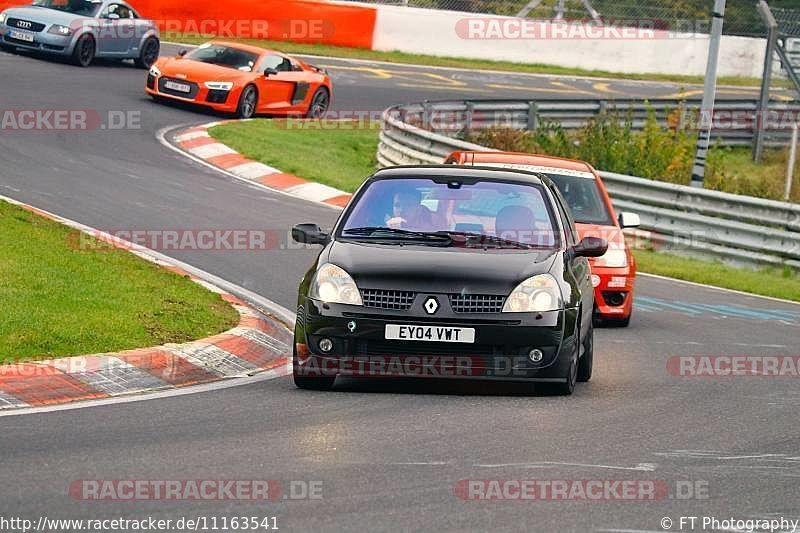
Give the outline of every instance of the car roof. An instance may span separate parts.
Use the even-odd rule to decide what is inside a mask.
[[[486,151],[488,152],[461,152],[474,155],[473,164],[479,164],[482,162],[511,163],[524,164],[538,166],[546,166],[561,169],[587,172],[585,171],[593,172],[593,168],[587,162],[583,161],[552,156],[527,153]]]
[[[474,166],[447,165],[415,165],[392,167],[380,170],[373,175],[370,179],[419,178],[452,178],[491,179],[505,181],[515,181],[521,183],[540,185],[550,181],[545,175],[523,170]]]

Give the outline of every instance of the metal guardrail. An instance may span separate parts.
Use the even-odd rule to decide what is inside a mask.
[[[666,127],[691,129],[699,123],[700,100],[620,100],[588,99],[584,100],[551,100],[531,101],[509,100],[485,100],[426,102],[395,107],[388,110],[402,121],[434,132],[452,136],[493,126],[532,130],[546,122],[559,124],[566,130],[579,129],[603,112],[616,112],[622,120],[630,120],[632,130],[641,131],[646,124],[649,116],[653,115],[659,124]],[[733,101],[719,101],[715,103],[712,140],[724,146],[752,146],[758,122],[757,118],[758,100],[737,100]],[[790,141],[792,123],[800,118],[800,103],[771,102],[769,115],[763,117],[766,144],[773,146],[786,146]]]
[[[800,271],[800,205],[706,190],[607,172],[599,172],[617,209],[638,213],[642,220],[642,230],[635,235],[648,239],[657,248],[700,257],[718,259],[746,266],[786,266]],[[528,126],[536,123],[530,117],[530,105],[526,102],[502,102],[491,105],[484,103],[478,106],[470,102],[419,103],[391,108],[384,113],[377,158],[382,167],[415,164],[441,164],[450,153],[459,150],[491,150],[485,147],[464,141],[450,136],[465,129],[477,129],[497,124],[491,117],[494,111]],[[420,126],[437,126],[435,114],[453,113],[466,115],[469,108],[487,114],[477,120],[475,114],[464,124],[449,120],[438,124],[438,131],[431,131]]]

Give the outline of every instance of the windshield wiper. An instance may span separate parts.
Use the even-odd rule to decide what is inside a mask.
[[[505,247],[521,249],[527,249],[536,248],[535,245],[520,242],[502,238],[503,237],[467,232],[462,232],[448,231],[439,233],[443,235],[464,237],[467,241],[466,244],[477,244],[481,246],[485,246],[488,243],[501,247]],[[476,243],[471,243],[470,240],[479,242]]]
[[[360,237],[368,237],[382,239],[396,239],[420,241],[430,242],[447,246],[451,245],[453,240],[447,233],[441,232],[425,232],[382,227],[359,227],[344,230],[342,234]]]

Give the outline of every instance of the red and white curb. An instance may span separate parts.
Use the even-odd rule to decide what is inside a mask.
[[[300,178],[292,174],[288,174],[264,164],[248,159],[226,145],[213,138],[207,131],[211,128],[231,121],[221,121],[190,127],[175,134],[170,141],[165,141],[170,145],[176,147],[181,151],[209,165],[247,181],[253,182],[298,198],[339,208],[343,208],[351,198],[350,194],[332,187]]]
[[[260,306],[269,307],[270,311],[261,312],[221,287],[215,277],[132,243],[128,243],[88,227],[0,195],[0,201],[5,201],[129,251],[146,260],[186,277],[217,293],[239,313],[240,319],[238,326],[224,333],[198,341],[111,353],[37,361],[0,366],[0,412],[111,398],[144,393],[160,392],[234,378],[241,378],[263,372],[273,372],[275,376],[286,375],[291,371],[289,356],[293,339],[292,314],[261,297]]]

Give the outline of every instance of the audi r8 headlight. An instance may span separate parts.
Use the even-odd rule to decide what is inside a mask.
[[[517,286],[508,298],[503,309],[503,313],[535,313],[559,310],[563,308],[563,300],[560,288],[555,278],[549,273],[528,278]]]
[[[329,263],[322,266],[317,272],[311,284],[310,291],[310,296],[312,299],[319,300],[326,303],[335,303],[361,306],[363,303],[360,293],[355,283],[349,274],[341,268],[335,265]]]
[[[62,25],[54,24],[49,28],[48,33],[63,36],[68,36],[72,34],[71,28]]]
[[[233,82],[205,82],[205,86],[209,89],[213,90],[230,91],[233,87]]]
[[[598,267],[623,268],[628,266],[628,260],[626,251],[623,249],[610,249],[602,256],[594,260],[594,265]]]
[[[156,77],[160,77],[161,76],[161,72],[154,64],[150,69],[149,74],[152,76]]]

